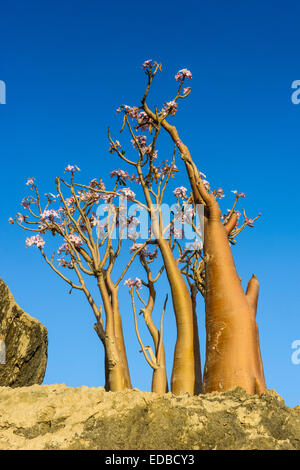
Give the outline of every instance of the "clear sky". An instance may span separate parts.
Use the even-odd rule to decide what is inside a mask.
[[[193,72],[192,91],[174,119],[197,164],[215,187],[222,186],[226,194],[225,207],[229,207],[231,189],[246,192],[245,207],[250,218],[262,211],[262,217],[253,228],[243,232],[233,252],[244,286],[253,272],[259,277],[261,288],[258,319],[267,385],[281,394],[290,407],[300,403],[300,366],[292,363],[292,342],[300,338],[299,237],[299,188],[300,106],[291,102],[291,83],[300,78],[299,44],[300,40],[299,16],[300,6],[298,1],[218,0],[182,2],[175,0],[144,2],[63,0],[59,1],[12,0],[1,5],[0,52],[0,77],[7,85],[7,104],[0,106],[0,143],[3,203],[1,215],[1,277],[6,281],[20,306],[47,326],[49,334],[49,361],[44,383],[65,383],[71,386],[87,385],[96,386],[103,385],[103,349],[93,329],[93,318],[88,306],[78,292],[68,296],[68,288],[42,261],[36,248],[25,250],[25,232],[7,223],[8,218],[21,209],[20,200],[27,194],[26,179],[35,175],[43,192],[55,192],[54,179],[68,163],[78,165],[82,170],[80,178],[86,182],[92,177],[104,177],[120,164],[107,152],[107,126],[111,125],[117,136],[117,118],[115,110],[120,104],[138,105],[146,79],[140,66],[145,59],[154,59],[163,63],[163,71],[153,87],[151,99],[160,105],[173,97],[176,88],[175,73],[184,66]],[[139,353],[139,346],[135,337],[128,293],[122,290],[121,301],[133,383],[138,389],[150,390],[151,370]],[[169,375],[171,367],[174,339],[173,317],[169,309],[170,330],[166,331]],[[202,356],[204,362],[204,310],[199,304]],[[186,183],[183,173],[178,173],[178,185]]]

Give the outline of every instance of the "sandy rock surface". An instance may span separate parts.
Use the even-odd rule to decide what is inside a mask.
[[[170,393],[160,396],[153,393],[135,390],[120,392],[107,392],[102,388],[90,388],[85,386],[74,388],[63,385],[35,385],[28,387],[16,388],[0,387],[0,449],[71,449],[128,450],[141,449],[150,450],[242,449],[300,449],[300,406],[293,409],[286,407],[282,398],[273,391],[267,391],[261,396],[250,396],[238,387],[226,393],[215,393],[193,397],[187,395],[175,396]]]

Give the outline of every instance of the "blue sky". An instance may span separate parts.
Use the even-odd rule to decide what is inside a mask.
[[[104,177],[120,164],[107,151],[107,126],[111,124],[114,134],[118,137],[118,119],[114,110],[122,103],[133,105],[139,103],[146,80],[140,66],[144,60],[152,58],[163,63],[163,70],[151,91],[151,102],[159,105],[172,98],[176,89],[175,73],[185,66],[193,72],[192,93],[180,108],[175,120],[183,140],[187,143],[197,164],[214,186],[222,186],[227,194],[224,205],[229,208],[231,189],[246,192],[245,207],[250,218],[261,211],[263,215],[254,228],[243,232],[234,253],[238,270],[245,284],[254,271],[261,282],[258,318],[267,386],[280,392],[290,407],[300,403],[300,365],[291,364],[292,342],[300,338],[299,240],[300,226],[298,213],[299,187],[300,106],[291,103],[291,83],[300,78],[299,45],[299,1],[214,1],[181,3],[175,0],[162,2],[120,2],[79,1],[41,2],[28,0],[7,2],[1,8],[0,51],[0,77],[7,85],[7,105],[0,105],[0,141],[3,202],[1,216],[1,277],[6,281],[22,308],[45,324],[49,333],[49,361],[44,383],[65,383],[72,386],[86,385],[95,386],[103,385],[103,349],[92,328],[94,318],[78,292],[68,296],[68,287],[44,265],[37,250],[25,250],[25,233],[7,223],[7,219],[21,209],[20,200],[27,194],[26,179],[35,175],[43,192],[54,191],[54,179],[68,163],[77,164],[82,170],[80,178],[86,182],[91,177]],[[125,290],[121,292],[122,311],[134,386],[150,391],[151,370],[139,353],[139,346],[133,332],[133,321],[128,294]],[[170,333],[167,339],[169,374],[172,362],[174,322],[169,310]],[[203,362],[204,358],[204,312],[200,303],[199,316]],[[177,186],[186,183],[184,173],[178,173]],[[168,151],[166,141],[161,149]]]

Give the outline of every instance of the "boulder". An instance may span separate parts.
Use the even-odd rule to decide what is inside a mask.
[[[47,361],[47,349],[48,345],[47,330],[39,321],[25,313],[16,303],[7,285],[0,278],[0,386],[18,387],[34,385],[42,383],[45,373]]]

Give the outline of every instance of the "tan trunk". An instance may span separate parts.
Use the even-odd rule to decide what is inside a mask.
[[[228,240],[227,232],[220,220],[219,206],[210,206],[208,219],[205,225],[205,235],[204,248],[206,259],[206,294],[205,298],[207,342],[206,349],[206,359],[202,389],[203,393],[215,391],[223,391],[237,385],[242,387],[250,394],[260,393],[266,388],[262,368],[258,336],[258,331],[255,317],[256,309],[243,291],[240,280],[237,274]]]
[[[177,337],[174,354],[174,359],[171,380],[171,391],[177,395],[184,393],[195,394],[195,370],[194,337],[193,310],[189,291],[182,275],[178,267],[168,241],[164,239],[159,224],[158,218],[152,212],[152,230],[155,235],[164,263],[171,290],[173,306],[176,320],[177,330]],[[143,182],[142,185],[146,201],[149,209],[152,210],[152,203],[148,188]],[[139,176],[143,179],[141,169],[137,166]]]
[[[110,278],[110,274],[108,273],[105,281],[108,292],[110,296],[110,300],[113,313],[113,318],[114,330],[115,338],[119,353],[119,356],[123,366],[124,370],[124,374],[126,381],[126,386],[128,389],[132,388],[128,363],[125,344],[123,332],[122,322],[119,308],[118,293],[118,287],[115,287]]]
[[[194,395],[196,382],[195,373],[194,334],[194,323],[192,302],[188,289],[181,273],[177,265],[168,242],[162,238],[158,238],[158,244],[164,261],[165,267],[171,290],[174,310],[176,319],[177,331],[177,337],[174,354],[174,360],[171,381],[171,391],[177,395],[188,392],[190,395]]]
[[[149,297],[147,305],[145,309],[142,309],[145,322],[152,337],[154,343],[155,351],[155,357],[157,358],[157,362],[160,366],[159,368],[153,370],[152,383],[152,392],[160,394],[164,394],[168,392],[168,388],[165,357],[165,351],[163,343],[159,352],[160,333],[153,322],[152,315],[156,294],[153,286],[149,285]]]
[[[106,388],[110,391],[121,391],[126,389],[126,379],[123,364],[121,360],[115,335],[114,326],[114,316],[108,292],[102,274],[98,278],[98,285],[101,295],[106,315],[106,319],[104,343],[105,351],[106,355],[105,359],[106,371]]]
[[[204,229],[204,243],[206,283],[205,303],[206,317],[206,358],[202,388],[202,392],[223,391],[238,385],[242,387],[249,393],[260,393],[266,388],[263,371],[256,320],[256,314],[258,290],[258,282],[256,278],[251,278],[246,296],[243,290],[237,273],[228,239],[228,235],[236,222],[236,216],[225,227],[220,220],[221,212],[215,199],[205,191],[203,185],[195,173],[195,168],[186,161],[186,166],[196,204],[205,203]]]
[[[202,383],[201,364],[200,347],[197,316],[196,307],[197,286],[194,283],[191,287],[191,296],[193,308],[193,314],[194,336],[194,346],[195,368],[195,395],[201,394]]]

